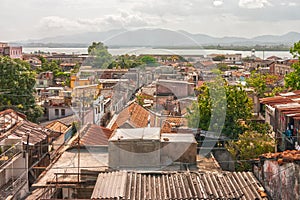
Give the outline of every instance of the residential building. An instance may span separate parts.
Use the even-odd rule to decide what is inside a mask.
[[[289,149],[295,149],[296,143],[300,144],[300,91],[292,91],[294,92],[282,93],[277,96],[265,98],[260,99],[260,103],[262,104],[262,108],[265,112],[265,122],[270,124],[275,134],[276,139],[279,150],[283,151]]]
[[[294,151],[286,151],[278,153],[268,153],[263,155],[259,157],[259,159],[255,161],[253,168],[254,173],[257,178],[262,184],[266,191],[272,199],[300,199],[300,181],[299,177],[300,171],[300,151],[292,150]]]
[[[166,170],[170,166],[174,168],[183,169],[186,167],[192,167],[196,165],[197,145],[193,134],[173,134],[165,133],[161,134],[161,128],[153,128],[145,127],[147,128],[123,129],[117,129],[113,134],[109,140],[109,167],[112,169],[131,169],[142,170],[149,169]]]
[[[7,43],[0,43],[0,55],[5,56],[7,56],[11,58],[15,59],[17,58],[22,59],[22,47],[17,47],[9,46],[9,44]]]
[[[0,112],[0,147],[1,151],[0,158],[0,186],[1,190],[0,197],[2,199],[10,198],[11,199],[21,199],[28,193],[29,187],[37,178],[50,162],[50,158],[48,153],[49,137],[52,132],[26,120],[26,116],[25,116],[10,109],[4,111]]]
[[[47,119],[48,120],[52,120],[62,118],[64,117],[73,115],[74,112],[73,111],[71,107],[71,99],[69,98],[57,96],[51,96],[53,97],[48,97],[44,103],[43,107],[45,108],[45,116]]]

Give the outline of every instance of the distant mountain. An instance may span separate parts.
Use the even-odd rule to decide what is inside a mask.
[[[114,47],[180,47],[178,46],[189,47],[200,45],[234,45],[238,46],[247,45],[290,45],[300,40],[300,33],[292,32],[282,35],[265,35],[252,38],[234,37],[226,37],[218,38],[203,34],[194,34],[184,31],[172,31],[164,29],[141,29],[129,31],[122,29],[120,29],[101,32],[90,32],[78,34],[52,37],[45,38],[37,40],[31,40],[18,42],[24,44],[38,45],[49,44],[57,44],[88,45],[95,41],[103,41],[107,46]]]

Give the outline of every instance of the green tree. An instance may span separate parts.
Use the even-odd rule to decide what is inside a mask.
[[[223,63],[218,63],[217,66],[218,69],[222,71],[226,71],[230,69],[230,65],[229,67],[227,64]]]
[[[292,72],[286,75],[285,78],[285,87],[290,89],[293,90],[299,90],[300,88],[300,63],[299,61],[296,63],[292,64],[292,66],[291,66],[294,70],[294,72]],[[294,43],[294,46],[290,49],[290,53],[292,54],[294,58],[298,58],[298,61],[300,58],[300,41],[296,43]]]
[[[251,118],[252,105],[252,101],[248,98],[247,93],[243,90],[241,86],[230,86],[225,83],[223,79],[214,82],[206,83],[202,87],[197,89],[199,94],[198,97],[198,101],[193,103],[191,107],[188,109],[188,113],[187,118],[189,127],[198,128],[205,130],[208,130],[209,127],[216,130],[224,124],[222,131],[223,134],[231,138],[237,138],[239,134],[243,133],[245,127],[241,122],[246,121]],[[225,114],[225,121],[217,120],[224,118]],[[211,95],[214,93],[216,95]]]
[[[230,152],[237,162],[236,165],[236,169],[239,171],[247,171],[251,170],[251,164],[249,160],[257,158],[261,155],[265,153],[274,152],[275,148],[275,141],[268,134],[264,134],[254,131],[247,131],[244,133],[239,135],[239,136],[238,140],[234,141],[229,141],[226,146],[229,152]]]
[[[101,42],[93,42],[91,46],[88,47],[88,53],[90,57],[89,58],[86,64],[89,65],[90,65],[95,68],[101,68],[106,69],[111,64],[113,60],[112,55],[108,52],[108,48]]]
[[[35,84],[36,73],[30,69],[30,65],[27,63],[18,59],[14,60],[8,57],[0,57],[0,109],[3,110],[10,108],[25,114],[29,120],[35,122],[41,116],[43,112],[42,108],[35,103],[35,98],[34,94],[35,92],[34,88]]]
[[[157,66],[158,64],[156,58],[155,58],[152,56],[142,56],[141,58],[140,56],[140,60],[143,64],[144,63],[148,66]]]
[[[252,70],[251,75],[247,80],[246,78],[247,85],[248,87],[252,87],[257,95],[262,98],[266,96],[266,92],[269,91],[271,91],[273,86],[274,86],[276,79],[277,79],[276,76],[268,74],[264,74],[256,72],[257,71],[253,71]]]
[[[224,61],[225,60],[225,56],[223,55],[219,55],[211,59],[214,61]]]

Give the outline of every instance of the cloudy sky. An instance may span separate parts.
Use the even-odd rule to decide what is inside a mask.
[[[300,0],[20,0],[0,0],[0,41],[11,41],[41,38],[52,36],[88,32],[92,32],[123,28],[127,29],[146,28],[165,28],[173,30],[184,30],[193,33],[199,33],[208,34],[212,36],[230,36],[251,37],[264,34],[283,34],[292,31],[296,31],[300,32]]]

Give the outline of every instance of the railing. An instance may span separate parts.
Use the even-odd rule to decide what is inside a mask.
[[[17,194],[20,190],[27,182],[27,171],[26,171],[17,178],[16,179],[12,178],[5,184],[7,185],[2,186],[1,190],[0,199],[4,199],[9,196],[13,196]]]
[[[13,158],[17,155],[21,153],[22,151],[22,147],[21,143],[18,143],[14,145],[8,149],[0,155],[0,168],[1,168]]]

